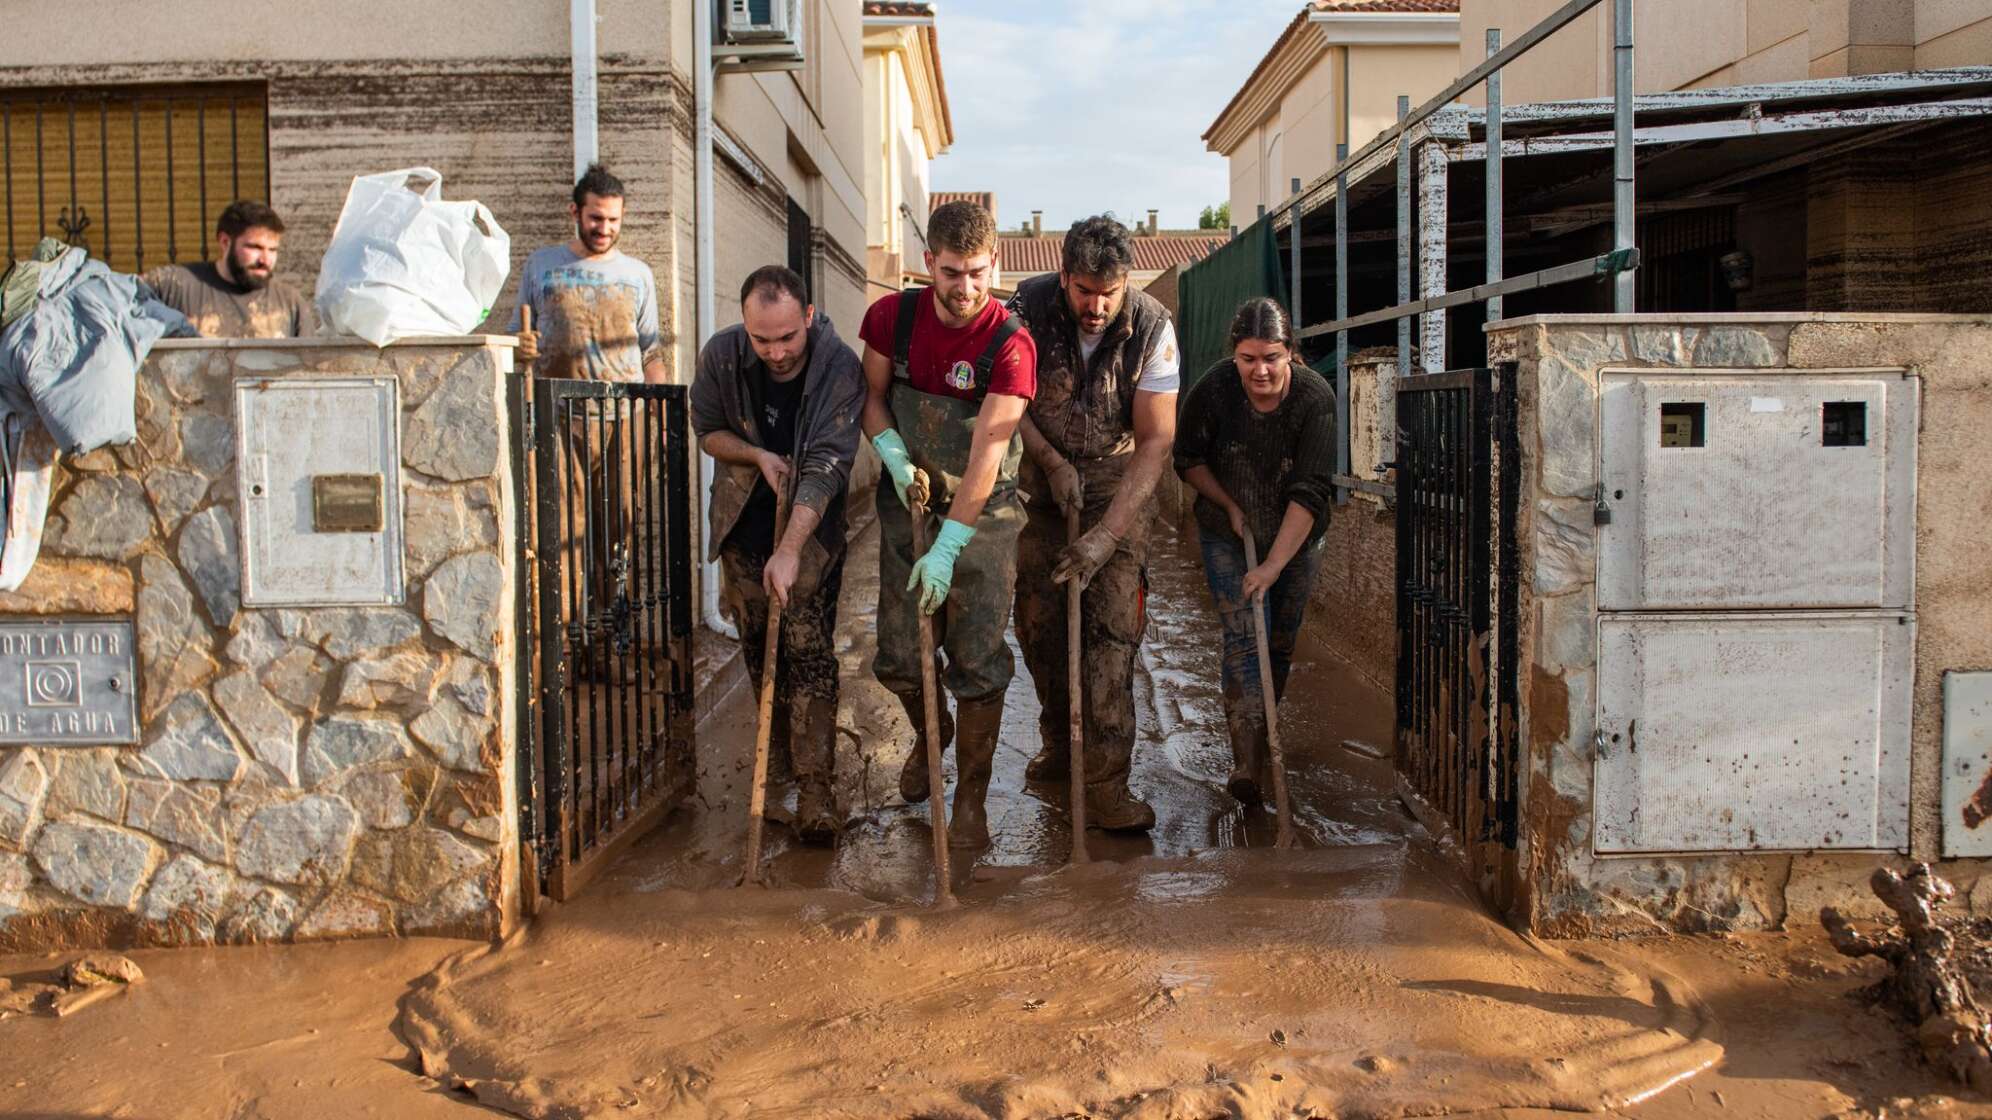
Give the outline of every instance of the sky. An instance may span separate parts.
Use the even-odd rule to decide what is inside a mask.
[[[994,190],[1000,223],[1010,230],[1041,208],[1047,228],[1063,229],[1079,218],[1110,210],[1130,224],[1157,207],[1162,228],[1193,228],[1203,207],[1224,202],[1229,192],[1224,157],[1205,150],[1201,136],[1302,6],[1302,0],[936,0],[938,45],[957,140],[931,167],[931,189],[946,191]]]

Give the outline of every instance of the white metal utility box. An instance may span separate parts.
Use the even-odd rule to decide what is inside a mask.
[[[395,378],[299,378],[238,379],[236,386],[243,603],[253,606],[285,606],[400,603],[404,598],[398,388]]]
[[[1595,743],[1595,847],[1600,853],[1907,848],[1909,745],[1914,647],[1915,454],[1920,382],[1903,370],[1627,370],[1603,370],[1599,388],[1598,719]]]

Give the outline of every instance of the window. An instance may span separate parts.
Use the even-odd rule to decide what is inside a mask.
[[[1660,418],[1660,447],[1665,448],[1697,448],[1705,446],[1705,402],[1666,402],[1661,405]]]
[[[176,260],[205,259],[213,254],[213,222],[223,207],[237,198],[267,199],[270,194],[265,86],[257,82],[176,87],[137,86],[0,91],[0,194],[8,259],[24,257],[44,235],[85,247],[116,270],[134,272]]]
[[[1837,402],[1825,402],[1822,407],[1822,447],[1866,446],[1866,401],[1842,401]]]
[[[788,266],[802,278],[805,292],[809,294],[809,302],[814,303],[814,264],[813,225],[807,213],[794,198],[790,197],[787,201]]]

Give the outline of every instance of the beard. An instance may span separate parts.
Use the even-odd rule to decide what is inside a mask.
[[[620,237],[619,231],[615,233],[592,233],[578,222],[576,226],[577,239],[594,253],[603,253],[615,247]]]
[[[230,258],[230,270],[234,281],[238,287],[250,291],[262,290],[267,287],[271,279],[271,272],[267,269],[253,271],[239,259]]]

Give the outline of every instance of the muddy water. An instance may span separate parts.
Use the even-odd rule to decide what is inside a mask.
[[[1625,1104],[1706,1067],[1720,1056],[1696,996],[1670,975],[1524,941],[1491,919],[1386,790],[1387,766],[1342,749],[1343,738],[1389,741],[1384,700],[1309,649],[1291,684],[1287,738],[1303,851],[1272,852],[1270,814],[1238,809],[1220,785],[1230,763],[1216,687],[1216,633],[1197,569],[1178,543],[1162,539],[1150,578],[1152,619],[1136,688],[1141,735],[1132,785],[1157,808],[1158,828],[1147,837],[1088,836],[1093,865],[1069,868],[1063,787],[1029,788],[1021,770],[1036,746],[1036,704],[1020,663],[990,795],[992,847],[957,864],[959,908],[937,913],[922,905],[932,894],[926,809],[898,803],[895,774],[912,738],[897,704],[868,678],[870,563],[853,562],[839,641],[846,679],[839,790],[855,821],[834,854],[796,847],[776,829],[766,889],[735,890],[754,715],[743,690],[706,726],[699,803],[627,855],[578,901],[553,909],[511,946],[465,953],[411,996],[402,1025],[432,1073],[521,1116],[1056,1116],[1200,1117],[1418,1113],[1494,1105],[1577,1108]]]

